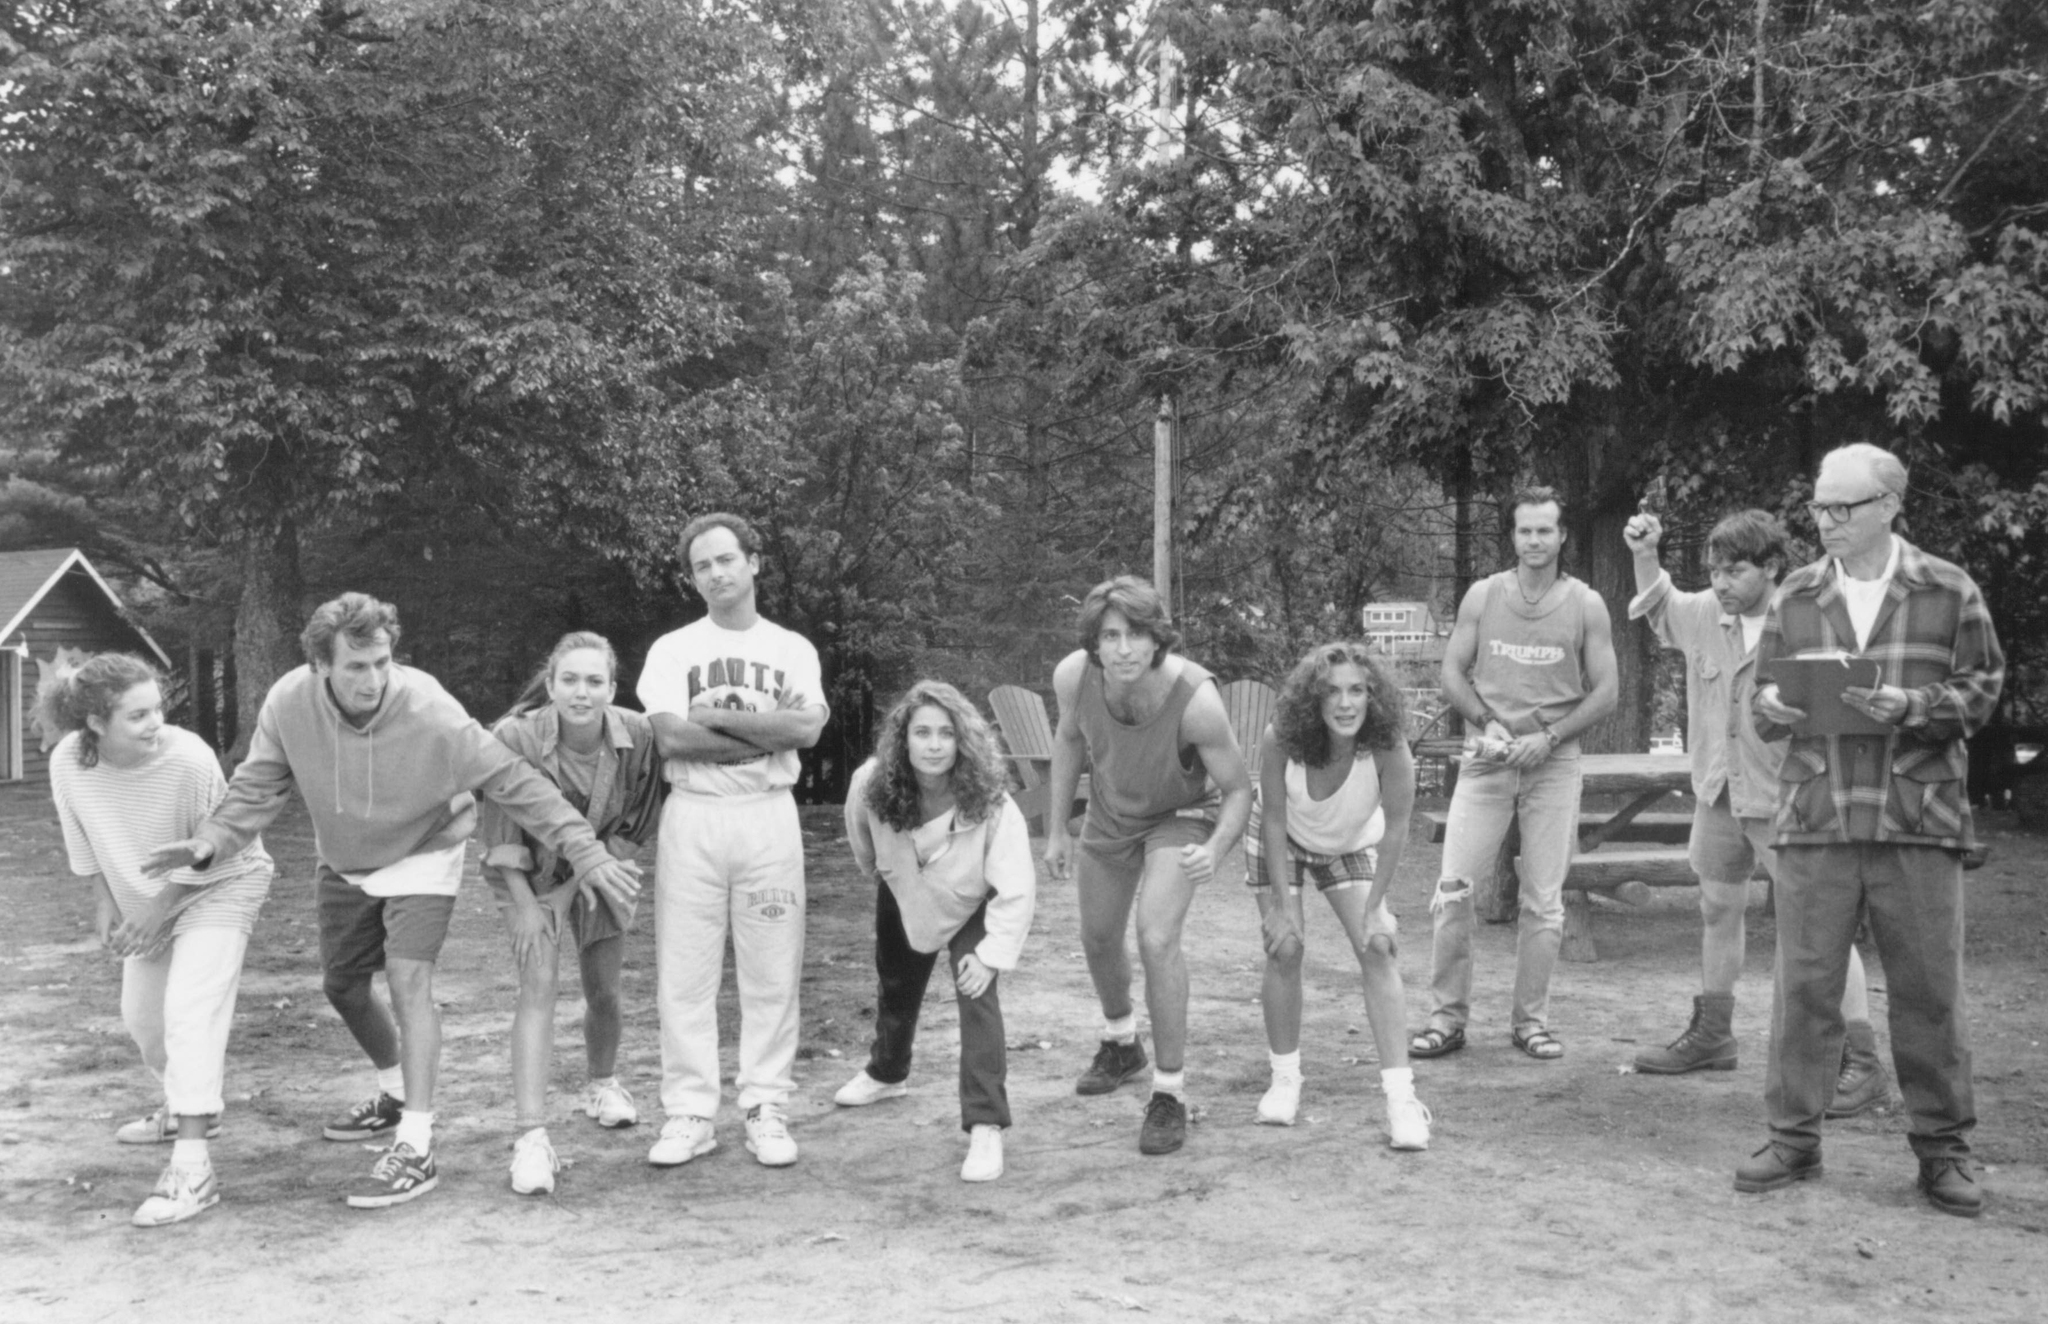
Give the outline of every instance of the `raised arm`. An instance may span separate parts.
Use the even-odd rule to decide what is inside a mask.
[[[1214,683],[1205,683],[1197,689],[1182,715],[1180,729],[1182,741],[1195,747],[1211,779],[1223,795],[1216,825],[1206,843],[1181,848],[1182,871],[1190,883],[1200,884],[1211,880],[1218,864],[1241,837],[1252,806],[1251,781],[1219,691]]]
[[[1054,672],[1055,698],[1059,715],[1053,738],[1044,858],[1051,876],[1062,879],[1071,876],[1073,841],[1067,825],[1068,812],[1078,788],[1081,767],[1086,758],[1086,745],[1078,721],[1078,702],[1087,662],[1086,654],[1078,649],[1060,662]]]

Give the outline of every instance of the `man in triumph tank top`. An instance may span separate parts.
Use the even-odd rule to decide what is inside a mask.
[[[1071,805],[1085,756],[1091,768],[1091,794],[1078,851],[1061,809],[1050,815],[1044,859],[1054,878],[1077,877],[1084,952],[1105,1020],[1101,1046],[1076,1091],[1088,1095],[1109,1093],[1144,1070],[1147,1058],[1137,1036],[1124,931],[1134,910],[1157,1060],[1138,1148],[1145,1154],[1169,1154],[1182,1146],[1188,1121],[1183,1094],[1188,985],[1180,935],[1195,888],[1208,881],[1244,829],[1252,802],[1249,778],[1212,673],[1172,651],[1180,638],[1156,589],[1141,577],[1119,576],[1092,588],[1079,611],[1079,649],[1059,663],[1053,675],[1059,714],[1051,771],[1051,805]]]
[[[1465,764],[1450,806],[1440,878],[1431,903],[1434,931],[1431,980],[1434,1006],[1427,1025],[1410,1041],[1412,1057],[1439,1057],[1465,1047],[1471,985],[1475,879],[1491,870],[1510,823],[1520,821],[1520,916],[1510,1038],[1523,1052],[1542,1061],[1560,1058],[1565,1048],[1547,1026],[1549,985],[1564,931],[1563,887],[1576,841],[1581,785],[1578,736],[1615,708],[1618,680],[1608,609],[1596,591],[1560,571],[1563,504],[1548,486],[1517,491],[1511,505],[1516,566],[1472,585],[1461,603],[1442,667],[1444,697],[1483,738],[1482,753]]]

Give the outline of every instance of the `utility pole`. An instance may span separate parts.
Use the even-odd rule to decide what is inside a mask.
[[[1177,404],[1171,392],[1159,396],[1154,431],[1153,582],[1169,611],[1173,610],[1175,470]],[[1152,145],[1162,163],[1178,159],[1182,148],[1181,120],[1178,112],[1180,64],[1177,50],[1169,37],[1159,35],[1156,50],[1157,70]]]

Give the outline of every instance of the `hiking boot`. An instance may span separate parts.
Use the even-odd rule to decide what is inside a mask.
[[[404,1104],[386,1092],[379,1092],[376,1096],[357,1104],[322,1129],[324,1138],[334,1141],[351,1141],[372,1138],[393,1129],[398,1125]]]
[[[1738,1192],[1759,1193],[1783,1188],[1796,1182],[1820,1176],[1823,1170],[1820,1150],[1800,1150],[1776,1140],[1771,1140],[1737,1167],[1733,1185]]]
[[[1842,1060],[1832,1099],[1824,1111],[1825,1118],[1838,1120],[1860,1116],[1885,1107],[1890,1101],[1890,1078],[1876,1050],[1874,1027],[1870,1021],[1850,1021],[1846,1025]]]
[[[1082,1095],[1101,1095],[1110,1093],[1143,1071],[1149,1063],[1140,1039],[1134,1037],[1129,1044],[1103,1039],[1090,1066],[1077,1082],[1076,1093]]]
[[[1665,1047],[1645,1050],[1635,1055],[1634,1066],[1638,1072],[1648,1074],[1681,1074],[1701,1070],[1731,1071],[1737,1068],[1737,1045],[1730,1028],[1734,1001],[1733,994],[1701,994],[1695,996],[1692,1019],[1687,1028],[1678,1038]]]
[[[1918,1184],[1930,1203],[1944,1212],[1966,1218],[1976,1218],[1982,1213],[1984,1199],[1983,1192],[1975,1180],[1967,1160],[1959,1155],[1921,1160]]]
[[[1147,1106],[1140,1133],[1139,1150],[1141,1154],[1160,1155],[1175,1152],[1183,1146],[1187,1128],[1187,1111],[1182,1101],[1174,1095],[1155,1091]]]

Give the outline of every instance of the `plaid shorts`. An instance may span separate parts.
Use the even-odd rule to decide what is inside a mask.
[[[1304,850],[1290,838],[1287,843],[1287,862],[1289,866],[1289,887],[1301,891],[1311,879],[1319,891],[1327,892],[1361,885],[1370,886],[1375,874],[1377,854],[1373,848],[1336,855],[1323,855]],[[1247,860],[1246,884],[1254,890],[1270,886],[1261,837],[1254,831],[1245,836]]]

